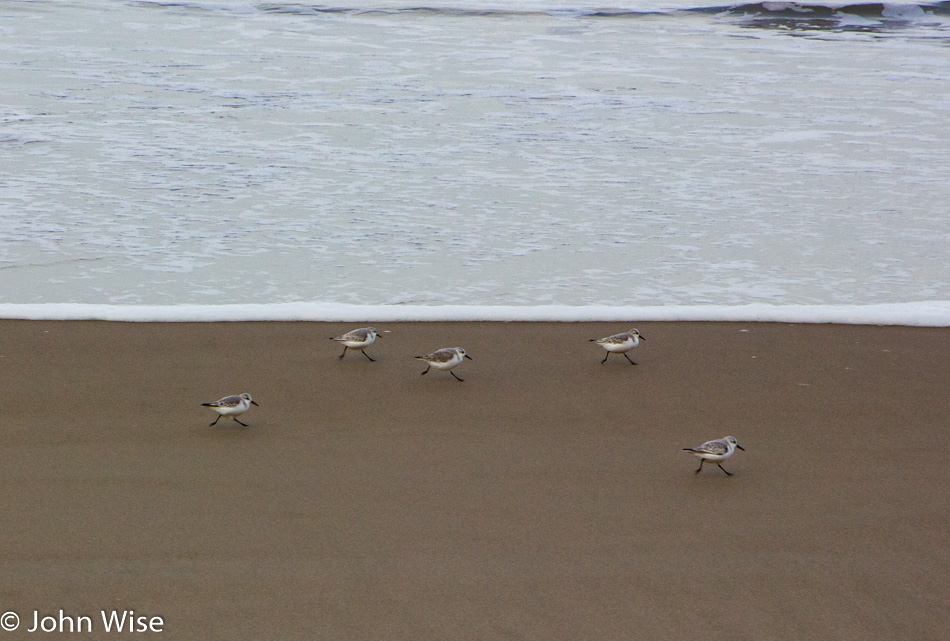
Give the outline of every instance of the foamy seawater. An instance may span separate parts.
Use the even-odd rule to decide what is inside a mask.
[[[427,10],[397,2],[322,4],[48,1],[0,3],[0,304],[65,303],[125,305],[269,304],[317,301],[326,304],[512,306],[862,305],[950,300],[950,180],[950,64],[950,5],[854,5],[839,9],[772,3],[727,8],[677,2],[603,8],[602,3],[426,3]]]

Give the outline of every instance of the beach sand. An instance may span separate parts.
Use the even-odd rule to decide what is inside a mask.
[[[22,627],[3,639],[26,638],[34,613],[91,617],[94,631],[80,638],[107,638],[99,611],[132,610],[136,616],[162,616],[165,639],[486,640],[945,639],[950,631],[950,329],[737,323],[638,323],[645,340],[632,354],[636,368],[615,354],[602,366],[603,350],[586,340],[629,329],[627,324],[547,323],[394,323],[368,351],[375,364],[327,339],[358,325],[323,323],[250,323],[162,324],[2,321],[0,332],[0,609],[18,612]],[[696,476],[697,459],[681,449],[731,434],[746,448],[724,464],[732,478],[710,464]],[[460,345],[474,358],[455,370],[466,382],[425,367],[412,356]],[[248,428],[217,416],[200,403],[246,391],[261,405],[242,417]]]

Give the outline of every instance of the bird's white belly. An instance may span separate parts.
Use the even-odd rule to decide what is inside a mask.
[[[607,351],[617,353],[621,353],[629,351],[634,347],[634,343],[631,339],[623,343],[619,343],[603,344],[603,346]]]
[[[446,370],[451,369],[460,363],[462,359],[457,357],[455,357],[449,361],[443,362],[430,362],[431,366],[437,369],[442,370]]]
[[[232,407],[217,407],[213,408],[220,414],[226,416],[233,416],[242,414],[246,412],[249,408],[249,404],[245,403]]]
[[[722,454],[718,454],[699,452],[694,452],[695,456],[704,459],[714,461],[721,461],[727,459],[732,454],[729,452]]]

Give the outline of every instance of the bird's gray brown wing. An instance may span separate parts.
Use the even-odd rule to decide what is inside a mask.
[[[231,396],[225,397],[215,402],[213,406],[224,407],[235,407],[241,404],[243,399],[238,395],[233,395]]]
[[[722,455],[728,452],[728,446],[723,440],[715,440],[713,441],[707,442],[698,448],[696,448],[696,451],[712,454]]]
[[[452,349],[448,348],[444,348],[430,354],[423,359],[433,362],[443,363],[451,361],[456,356],[456,352]]]

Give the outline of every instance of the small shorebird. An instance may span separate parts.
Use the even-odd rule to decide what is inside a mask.
[[[741,450],[745,451],[743,447],[738,444],[737,439],[731,436],[727,436],[720,439],[707,442],[696,448],[682,448],[686,451],[692,452],[697,457],[701,459],[700,466],[694,474],[698,474],[702,469],[703,463],[707,460],[716,461],[721,470],[728,475],[733,475],[721,466],[721,462],[731,457],[737,448]]]
[[[366,347],[374,343],[378,335],[376,328],[372,327],[353,330],[339,337],[330,338],[331,340],[344,343],[344,351],[338,358],[342,360],[349,348],[358,349],[371,361],[375,362],[375,360],[363,351]]]
[[[426,356],[416,356],[415,358],[427,362],[427,369],[420,374],[425,375],[431,367],[441,370],[448,370],[458,381],[463,382],[463,379],[460,378],[451,370],[462,362],[463,358],[474,360],[468,356],[463,348],[459,347],[440,349]]]
[[[229,416],[236,422],[243,426],[248,426],[236,418],[249,410],[251,404],[259,406],[248,393],[242,393],[244,394],[228,396],[211,403],[203,403],[202,406],[210,407],[220,415],[209,426],[214,426],[222,416]]]
[[[591,342],[595,342],[608,352],[602,362],[604,364],[611,353],[622,353],[632,365],[638,364],[631,360],[627,352],[638,346],[640,340],[646,340],[640,334],[637,329],[632,329],[627,332],[614,335],[599,339],[590,339]]]

